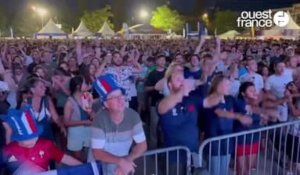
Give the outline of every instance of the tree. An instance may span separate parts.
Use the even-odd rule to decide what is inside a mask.
[[[221,34],[228,31],[229,30],[233,30],[242,31],[243,29],[244,28],[239,28],[236,21],[238,17],[238,13],[233,11],[227,10],[223,11],[220,11],[216,12],[215,16],[215,20],[213,22],[213,28],[217,30],[217,34]]]
[[[153,15],[150,22],[153,27],[167,31],[170,29],[176,32],[180,32],[184,26],[184,17],[181,15],[175,10],[170,9],[167,5],[165,5],[158,7],[153,13]]]
[[[5,15],[4,17],[4,11],[3,13],[2,9],[0,9],[0,31],[2,34],[2,31],[6,29],[7,25],[6,27],[7,20]]]
[[[113,24],[110,22],[110,18],[114,17],[111,11],[111,7],[109,6],[105,6],[104,8],[95,10],[93,11],[88,11],[90,12],[85,11],[84,14],[81,19],[83,20],[87,27],[88,28],[93,32],[97,32],[101,27],[106,20],[111,28],[113,28]]]
[[[32,10],[28,8],[24,8],[26,9],[19,10],[13,19],[11,27],[12,27],[16,36],[31,36],[35,33],[39,31],[41,28],[41,19],[36,13],[32,13]],[[47,21],[47,19],[44,19],[44,25]]]

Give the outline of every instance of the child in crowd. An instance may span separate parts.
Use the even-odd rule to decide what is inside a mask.
[[[19,110],[13,109],[9,111],[3,123],[4,127],[9,127],[12,131],[12,142],[5,146],[3,150],[4,159],[8,166],[11,171],[37,173],[49,170],[48,169],[50,160],[54,160],[58,163],[61,163],[72,166],[81,164],[81,162],[66,154],[61,151],[53,142],[39,137],[43,130],[43,128],[37,124],[33,117],[33,112],[30,106],[26,105]]]

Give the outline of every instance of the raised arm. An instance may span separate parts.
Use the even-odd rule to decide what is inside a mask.
[[[216,50],[217,54],[220,54],[221,52],[221,41],[219,37],[216,37],[216,47],[217,45]]]
[[[109,63],[107,59],[108,57],[107,56],[103,59],[102,63],[96,71],[95,76],[97,77],[103,74],[104,71],[108,63]]]
[[[123,58],[126,54],[126,50],[127,44],[124,44],[121,49],[120,52],[120,53]]]
[[[51,99],[49,98],[47,99],[49,103],[49,111],[51,115],[52,120],[57,124],[57,127],[58,125],[61,131],[65,136],[67,135],[66,130],[64,126],[62,121],[59,120],[59,117],[57,113],[53,103]]]
[[[80,40],[76,40],[76,49],[77,61],[79,65],[81,65],[83,61],[82,58],[83,60],[82,55],[82,41]]]
[[[7,49],[8,45],[7,47],[7,42],[5,42],[3,48],[4,46],[3,51],[1,49],[1,57],[4,59],[6,55]]]
[[[195,50],[194,53],[195,54],[199,54],[205,42],[205,37],[203,36],[202,35],[198,45]]]
[[[244,125],[251,125],[252,123],[252,119],[248,117],[242,115],[238,113],[226,111],[223,110],[225,109],[216,109],[215,112],[219,118],[220,117],[221,117],[229,119],[237,120]]]
[[[93,123],[89,120],[79,121],[71,121],[70,118],[71,120],[71,115],[73,111],[73,107],[71,102],[68,100],[65,105],[64,108],[64,125],[68,127],[75,126],[91,125]]]
[[[179,103],[181,102],[184,96],[184,89],[182,88],[179,92],[171,94],[168,96],[167,96],[163,99],[161,101],[158,106],[158,113],[162,115],[163,114],[165,114],[172,109]]]
[[[129,55],[133,58],[134,62],[133,60],[133,65],[135,69],[135,72],[142,72],[142,68],[143,69],[140,63],[139,64],[140,53],[136,48],[135,51],[131,54],[133,55]]]
[[[95,45],[96,46],[95,51],[96,54],[95,55],[96,58],[100,58],[102,53],[101,50],[101,44],[99,38],[96,38]]]

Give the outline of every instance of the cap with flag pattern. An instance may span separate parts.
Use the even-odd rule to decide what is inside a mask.
[[[93,82],[93,86],[95,90],[96,90],[99,95],[102,102],[106,101],[108,95],[112,92],[116,90],[121,90],[124,95],[124,91],[125,92],[123,88],[119,87],[114,78],[113,75],[109,74],[105,74],[105,75],[100,76]]]
[[[11,127],[12,131],[12,140],[19,141],[29,140],[37,137],[43,132],[43,128],[37,124],[37,123],[33,116],[33,111],[31,106],[27,105],[18,110],[16,109],[10,109],[7,116],[6,116],[4,121]]]

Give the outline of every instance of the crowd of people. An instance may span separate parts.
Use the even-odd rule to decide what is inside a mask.
[[[199,40],[102,40],[98,39],[90,40],[0,40],[0,113],[2,121],[1,143],[2,167],[13,158],[19,161],[36,165],[39,171],[46,171],[57,166],[60,162],[69,165],[77,165],[90,160],[100,160],[105,174],[127,175],[137,168],[134,161],[147,150],[175,146],[186,146],[193,152],[197,152],[202,141],[208,138],[254,129],[275,123],[285,122],[298,117],[300,113],[299,101],[300,97],[300,42],[290,40],[221,40],[217,38],[206,39],[203,35]],[[255,160],[260,147],[258,137],[246,140],[240,139],[236,145],[223,142],[212,145],[212,174],[217,175],[228,171],[232,154],[236,149],[238,159],[237,174],[246,175],[256,164]],[[298,144],[300,127],[295,125],[289,132],[289,136],[298,138],[291,144]],[[300,173],[300,160],[291,159],[296,168]]]

